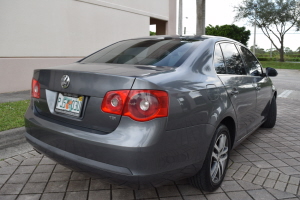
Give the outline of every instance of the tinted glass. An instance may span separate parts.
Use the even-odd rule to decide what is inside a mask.
[[[246,66],[247,73],[253,76],[260,76],[262,75],[262,71],[260,63],[258,61],[254,55],[247,49],[245,47],[239,46],[240,50],[241,50],[241,54],[245,62]]]
[[[122,41],[114,44],[103,49],[88,57],[81,61],[83,63],[111,63],[122,64],[143,65],[166,66],[177,67],[181,65],[198,45],[202,42],[198,40],[182,40],[178,39],[168,40],[163,39],[161,40],[137,39],[133,40]]]
[[[217,74],[226,74],[226,70],[225,66],[222,52],[220,47],[219,44],[217,44],[215,45],[214,62],[214,66]]]
[[[234,44],[228,43],[222,43],[220,44],[224,57],[224,59],[226,67],[226,73],[229,74],[245,75],[246,73],[243,62],[239,53],[236,48]]]

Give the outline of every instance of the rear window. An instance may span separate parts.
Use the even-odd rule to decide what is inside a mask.
[[[172,39],[168,40],[164,39],[161,40],[157,39],[137,39],[135,40],[128,40],[119,42],[109,46],[82,60],[81,63],[109,63],[120,64],[143,65],[164,66],[177,67],[181,65],[188,57],[192,52],[202,41],[196,40],[188,40]]]

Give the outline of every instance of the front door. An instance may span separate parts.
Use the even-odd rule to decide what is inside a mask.
[[[253,84],[256,90],[257,99],[256,108],[256,116],[257,114],[256,123],[258,125],[265,119],[267,115],[272,93],[272,85],[270,80],[269,77],[264,76],[263,73],[262,68],[259,62],[256,58],[249,50],[244,47],[240,46],[237,47],[241,50],[240,51],[243,59],[246,65],[246,70],[249,75],[253,78]]]
[[[227,92],[230,97],[231,101],[236,113],[237,119],[237,140],[245,136],[252,129],[255,124],[256,116],[255,112],[256,102],[256,89],[253,83],[253,77],[247,75],[244,64],[239,53],[237,49],[233,43],[221,43],[216,45],[215,50],[214,65],[220,79],[226,87]],[[219,63],[225,63],[225,68],[221,68],[222,64],[216,64]]]

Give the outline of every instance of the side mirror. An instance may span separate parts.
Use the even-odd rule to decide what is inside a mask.
[[[272,77],[274,77],[278,75],[278,71],[277,73],[276,69],[268,67],[266,69],[266,75]]]

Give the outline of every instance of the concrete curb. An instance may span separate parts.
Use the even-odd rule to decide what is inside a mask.
[[[0,159],[3,159],[11,157],[31,150],[32,148],[30,144],[26,142],[25,136],[24,135],[25,131],[25,127],[21,127],[19,128],[13,129],[1,132],[0,133]]]

